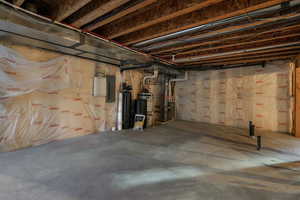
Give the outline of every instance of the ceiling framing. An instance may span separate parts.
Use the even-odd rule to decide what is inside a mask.
[[[101,36],[132,48],[169,61],[181,68],[194,66],[200,67],[209,65],[213,66],[255,63],[279,59],[290,59],[300,53],[300,0],[80,0],[67,0],[63,1],[57,0],[6,0],[11,3],[49,18]],[[43,7],[48,7],[49,12],[43,12]],[[32,11],[32,5],[37,6]]]

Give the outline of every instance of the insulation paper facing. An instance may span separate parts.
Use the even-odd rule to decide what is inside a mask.
[[[0,45],[0,98],[4,98],[23,95],[37,90],[49,92],[58,90],[70,87],[70,81],[68,69],[66,67],[68,64],[68,60],[66,57],[62,57],[45,62],[37,62],[29,61],[24,58],[16,52],[10,49]]]
[[[292,124],[292,108],[291,104],[292,98],[290,92],[292,87],[291,80],[292,69],[287,61],[277,61],[275,62],[268,62],[264,68],[258,67],[250,67],[234,69],[220,70],[214,70],[201,72],[193,71],[190,75],[188,81],[176,83],[176,107],[177,119],[203,122],[238,127],[247,127],[249,121],[253,121],[258,130],[267,130],[285,132],[291,132]]]
[[[0,45],[0,152],[5,151],[9,151],[21,148],[47,143],[52,141],[85,135],[101,131],[109,130],[116,125],[116,115],[115,117],[116,103],[106,104],[106,98],[93,96],[93,83],[96,63],[90,61],[68,56],[62,56],[38,49],[26,46],[12,45],[12,49]],[[100,92],[99,96],[106,92],[106,78],[100,77],[96,81],[96,90]],[[118,69],[108,65],[103,65],[103,69],[118,77],[120,75]],[[49,60],[46,62],[32,61],[27,59],[29,58],[34,59],[41,60]],[[21,56],[17,52],[24,54],[26,57]],[[28,58],[28,54],[35,55]]]

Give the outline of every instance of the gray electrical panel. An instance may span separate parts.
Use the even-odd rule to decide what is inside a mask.
[[[115,86],[116,82],[116,78],[115,76],[107,75],[106,76],[106,102],[109,103],[115,102],[115,91],[116,87]]]

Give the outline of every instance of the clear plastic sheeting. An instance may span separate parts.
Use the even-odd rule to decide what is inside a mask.
[[[202,71],[198,72],[194,71],[189,73],[189,81],[181,82],[176,83],[176,100],[177,118],[183,120],[196,121],[238,127],[248,127],[248,122],[252,120],[259,130],[268,130],[284,132],[291,132],[292,124],[292,96],[291,92],[292,84],[292,69],[289,62],[285,61],[276,61],[278,62],[267,63],[264,68],[258,66],[242,68],[213,71]]]
[[[62,58],[54,59],[48,62],[43,62],[39,63],[30,61],[28,61],[24,58],[14,51],[7,48],[3,46],[0,46],[0,98],[6,98],[12,96],[17,96],[32,92],[38,90],[42,91],[51,92],[61,89],[65,88],[70,87],[70,83],[68,70],[66,66],[68,65],[68,59]]]
[[[0,87],[1,91],[0,98],[0,151],[8,151],[35,145],[47,143],[56,140],[89,134],[106,130],[110,130],[116,125],[116,118],[114,114],[117,108],[115,103],[105,103],[105,97],[93,97],[93,80],[95,71],[96,63],[87,60],[66,56],[60,57],[59,55],[36,49],[23,46],[11,46],[21,54],[26,56],[26,59],[13,50],[6,47],[1,46],[0,55]],[[119,70],[112,66],[103,64],[100,67],[117,75],[117,84],[121,83]],[[27,60],[28,57],[40,60],[50,60],[46,62],[35,62]]]

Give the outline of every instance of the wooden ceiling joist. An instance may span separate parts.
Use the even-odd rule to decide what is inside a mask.
[[[118,40],[126,45],[130,45],[155,38],[166,35],[185,30],[198,26],[210,23],[232,17],[237,16],[258,10],[270,7],[287,1],[289,0],[264,0],[263,2],[257,3],[249,6],[243,5],[233,8],[234,7],[224,7],[221,13],[217,11],[214,7],[210,7],[202,11],[200,15],[195,15],[187,21],[184,15],[181,20],[176,18],[176,21],[169,22],[163,23],[156,27],[149,27],[147,30],[145,29],[137,33],[128,35],[125,37]],[[184,22],[186,23],[180,26],[179,22]],[[249,1],[249,3],[253,3],[256,1]],[[223,3],[226,4],[227,1]]]
[[[127,15],[147,6],[148,6],[158,1],[156,0],[145,0],[133,6],[118,13],[110,17],[99,22],[86,27],[85,29],[91,31],[96,29],[100,27],[110,23]]]
[[[300,49],[296,49],[298,50],[293,50],[289,51],[279,52],[263,53],[259,54],[247,55],[241,56],[241,55],[237,57],[233,57],[218,59],[203,61],[200,62],[203,64],[203,65],[212,63],[216,63],[233,61],[247,59],[251,59],[265,57],[283,56],[296,55],[300,53]]]
[[[222,64],[239,62],[244,63],[249,61],[263,59],[263,61],[272,58],[282,58],[294,56],[300,52],[300,22],[300,4],[294,0],[287,8],[280,4],[291,0],[188,0],[80,0],[71,0],[59,1],[43,0],[45,5],[38,4],[37,14],[51,17],[56,20],[90,31],[110,39],[115,39],[120,43],[132,44],[141,51],[165,58],[184,65],[193,63],[212,64]],[[24,7],[37,6],[38,1],[29,0]],[[27,0],[8,0],[16,5],[20,6]],[[52,8],[46,11],[47,5]],[[161,36],[165,37],[156,39]]]
[[[21,7],[22,5],[25,1],[26,0],[13,0],[13,4],[17,6]]]
[[[88,23],[105,14],[122,5],[130,1],[128,0],[111,0],[107,1],[103,4],[99,4],[103,2],[101,1],[95,1],[95,6],[90,5],[89,10],[92,6],[95,9],[87,11],[82,11],[85,12],[85,15],[81,17],[73,22],[72,21],[72,25],[76,27],[80,27]]]
[[[285,42],[281,42],[278,44],[266,44],[260,47],[255,45],[249,45],[240,49],[231,49],[224,51],[211,52],[207,52],[203,54],[196,56],[187,57],[179,58],[175,58],[174,62],[180,63],[191,62],[198,62],[203,60],[204,59],[208,59],[222,56],[223,57],[228,57],[233,56],[239,54],[256,52],[265,50],[269,50],[282,48],[295,46],[299,46],[300,44],[299,40],[294,41],[296,42],[291,42],[289,41]]]
[[[92,1],[90,0],[65,0],[58,4],[58,5],[55,12],[53,13],[53,17],[51,17],[57,21],[61,21],[63,20],[74,13],[75,12],[79,10],[79,9],[83,7],[90,2]]]
[[[248,42],[236,43],[232,44],[206,48],[195,50],[188,51],[181,53],[179,53],[175,56],[192,55],[197,54],[197,55],[210,50],[214,50],[215,51],[220,49],[231,48],[235,48],[237,49],[246,45],[257,46],[263,46],[267,44],[264,42],[272,42],[277,41],[279,42],[285,39],[290,38],[296,38],[298,41],[300,38],[300,33],[293,33],[295,34],[284,35],[279,37],[275,37],[266,39],[249,41]],[[258,45],[261,43],[263,43],[262,45]]]
[[[276,56],[272,57],[260,58],[248,59],[240,60],[225,62],[221,62],[211,63],[208,65],[203,65],[203,67],[206,66],[213,66],[228,65],[239,64],[254,63],[268,61],[280,60],[291,59],[295,57],[295,55],[287,55],[283,56]],[[183,67],[185,66],[198,65],[198,66],[202,64],[201,62],[195,62],[191,63],[187,64],[189,65],[184,65]]]
[[[263,26],[272,22],[299,17],[300,17],[300,13],[293,13],[291,14],[274,17],[269,18],[259,21],[257,21],[253,23],[244,24],[242,25],[232,26],[224,28],[214,31],[188,38],[187,37],[188,41],[191,41],[202,40],[206,38],[213,37],[217,36],[221,34],[226,34],[244,30],[252,31],[256,31],[255,30],[256,27]],[[175,43],[173,42],[168,41],[164,43],[160,43],[160,44],[142,49],[148,51],[146,50],[152,51],[157,49],[166,48],[169,46],[172,47],[178,40],[179,42],[177,45],[184,45],[185,41],[181,38],[177,40],[175,40]]]
[[[278,32],[287,31],[291,31],[295,30],[296,31],[300,28],[300,24],[296,25],[277,28],[276,28],[266,31],[260,32],[256,32],[256,31],[249,33],[249,31],[246,32],[242,34],[238,34],[233,36],[231,35],[226,35],[220,38],[204,42],[195,43],[191,44],[183,45],[177,47],[165,48],[161,50],[155,51],[151,51],[152,56],[153,55],[168,54],[176,54],[176,50],[181,52],[205,45],[211,45],[223,42],[230,41],[237,39],[247,39],[252,38],[254,39],[260,36],[268,34],[274,34]]]
[[[161,23],[186,14],[199,10],[212,5],[220,2],[225,0],[208,0],[195,4],[191,5],[191,6],[184,9],[178,10],[166,15],[162,13],[158,12],[156,12],[156,10],[151,11],[148,15],[152,15],[153,16],[148,16],[149,20],[143,23],[139,23],[138,20],[133,27],[129,27],[129,28],[121,26],[111,32],[112,31],[108,30],[107,36],[109,39],[113,39],[142,29]],[[167,11],[171,9],[176,9],[176,7],[170,7],[165,9]],[[184,3],[184,1],[181,2]]]
[[[264,54],[277,52],[285,52],[295,50],[299,52],[300,54],[300,42],[298,46],[292,46],[280,48],[271,49],[267,50],[262,50],[253,52],[239,53],[231,55],[217,56],[208,58],[200,59],[197,61],[202,62],[213,61],[219,59],[236,58],[236,57],[251,56],[255,55]]]

